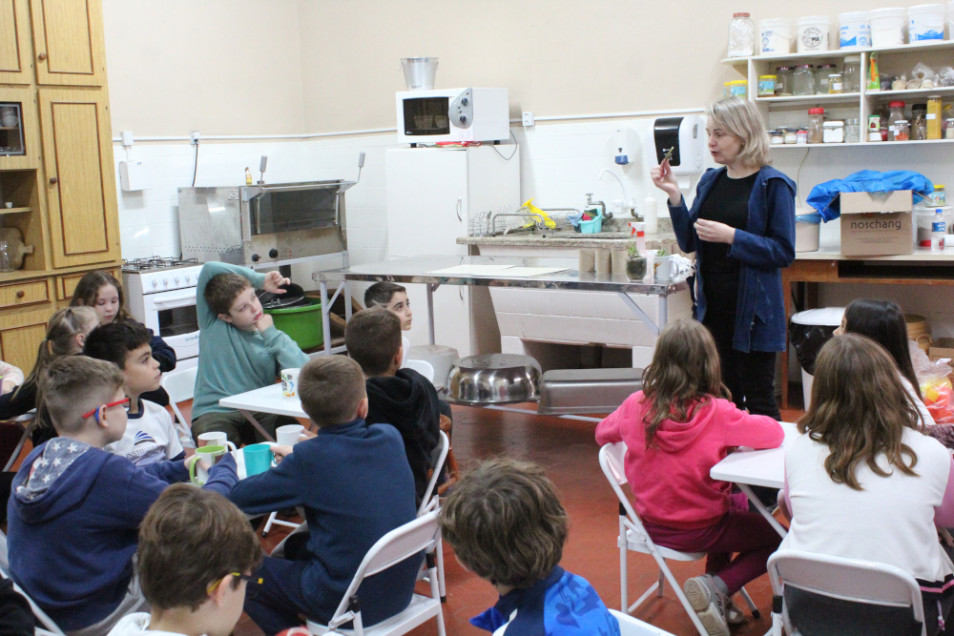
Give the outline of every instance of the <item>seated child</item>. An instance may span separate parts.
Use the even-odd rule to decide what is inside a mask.
[[[9,393],[15,388],[23,383],[24,379],[23,371],[19,368],[6,362],[0,361],[0,378],[2,378],[2,388],[0,388],[0,395]]]
[[[780,497],[783,511],[792,513],[790,529],[778,550],[796,550],[891,564],[911,574],[921,585],[927,635],[942,632],[954,605],[954,565],[938,542],[936,526],[954,526],[954,465],[949,451],[935,440],[920,433],[920,417],[889,353],[869,338],[849,332],[826,342],[816,360],[810,408],[797,424],[801,435],[785,446],[785,485]],[[786,599],[792,619],[803,633],[880,634],[922,633],[910,631],[910,613],[907,609],[897,617],[867,605],[855,613],[836,601],[825,601],[807,593],[786,592]]]
[[[141,634],[229,636],[241,615],[247,583],[253,580],[249,574],[261,564],[262,550],[257,537],[244,516],[234,505],[217,493],[198,489],[186,484],[176,484],[166,489],[148,511],[139,532],[137,569],[143,594],[150,606],[150,611],[126,615],[108,636],[133,636]]]
[[[722,383],[719,357],[712,334],[698,321],[686,319],[669,323],[659,336],[650,366],[644,372],[641,391],[634,393],[596,427],[597,444],[625,442],[624,468],[638,513],[648,534],[656,544],[676,550],[707,553],[706,574],[688,579],[684,585],[686,596],[710,635],[729,636],[728,622],[742,622],[742,614],[728,601],[744,584],[765,573],[768,558],[782,540],[761,513],[749,512],[745,496],[731,497],[731,484],[710,479],[709,472],[735,445],[760,449],[780,447],[785,435],[778,422],[768,416],[750,414],[737,408]]]
[[[184,458],[185,454],[180,436],[188,435],[191,439],[191,431],[177,430],[168,411],[158,404],[141,398],[143,393],[155,391],[160,385],[162,375],[158,362],[152,355],[150,330],[135,321],[119,322],[115,321],[95,328],[87,337],[83,352],[90,357],[115,363],[123,373],[125,395],[129,398],[128,419],[126,430],[121,440],[107,445],[104,450],[127,458],[135,464],[142,466],[167,459],[172,460]]]
[[[317,436],[290,447],[274,447],[280,463],[269,471],[243,480],[233,490],[229,498],[247,513],[256,514],[302,505],[309,530],[297,536],[308,543],[294,560],[267,557],[256,575],[264,579],[256,597],[246,599],[245,611],[266,634],[272,635],[287,628],[300,625],[299,613],[318,621],[329,621],[368,549],[386,533],[416,517],[414,485],[399,433],[391,426],[365,424],[368,407],[364,377],[357,363],[343,356],[321,356],[309,362],[300,372],[298,389],[304,411],[319,428]],[[361,588],[362,612],[367,626],[403,611],[410,601],[420,561],[411,559],[366,581]]]
[[[309,359],[289,336],[275,328],[272,317],[264,312],[255,291],[257,287],[279,295],[286,292],[279,286],[290,281],[275,270],[264,275],[244,267],[216,262],[207,262],[203,266],[198,279],[196,308],[200,330],[200,350],[193,406],[192,432],[196,438],[206,431],[225,431],[230,441],[238,445],[261,437],[238,411],[219,406],[220,399],[274,383],[282,368],[301,368]],[[277,425],[298,423],[295,419],[280,415],[255,413],[254,417],[272,436]]]
[[[365,377],[369,406],[366,422],[370,424],[385,423],[394,426],[402,435],[406,455],[414,477],[418,504],[425,492],[433,465],[432,454],[439,441],[440,414],[436,390],[430,382],[414,370],[399,368],[402,355],[400,320],[391,312],[381,308],[374,308],[355,313],[346,326],[345,339],[348,353],[361,367]]]
[[[366,308],[382,307],[397,315],[400,320],[401,331],[410,331],[413,316],[405,287],[389,281],[382,281],[373,284],[365,292],[364,300]],[[405,366],[410,347],[410,341],[402,335],[403,352],[400,367]]]
[[[507,636],[542,634],[558,636],[620,635],[619,625],[590,584],[580,576],[565,571],[559,565],[568,532],[568,518],[553,485],[538,465],[503,458],[484,462],[460,478],[442,506],[440,521],[443,538],[452,546],[457,559],[464,567],[492,583],[501,595],[497,604],[470,621],[476,627]]]
[[[84,356],[64,356],[51,363],[41,383],[41,399],[59,436],[39,446],[28,455],[15,479],[8,509],[9,562],[13,580],[70,636],[100,636],[108,632],[121,617],[146,605],[133,572],[138,528],[150,506],[170,483],[188,480],[189,474],[184,462],[164,461],[138,468],[125,458],[103,451],[103,447],[122,438],[127,421],[122,372],[114,364]],[[229,455],[213,467],[205,488],[226,494],[237,480],[234,461]]]

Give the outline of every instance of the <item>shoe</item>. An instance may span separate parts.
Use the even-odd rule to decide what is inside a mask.
[[[744,623],[746,619],[743,611],[730,599],[727,602],[725,609],[726,623],[731,626],[740,625]]]
[[[728,599],[717,590],[709,574],[688,579],[684,585],[684,591],[692,608],[697,614],[709,636],[730,636],[725,610]]]

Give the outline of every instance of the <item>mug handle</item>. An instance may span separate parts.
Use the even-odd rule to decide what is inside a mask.
[[[200,459],[199,455],[194,455],[188,460],[189,466],[188,468],[189,472],[189,478],[192,483],[200,486],[204,485],[204,482],[201,482],[197,474],[196,467]]]
[[[230,449],[229,452],[233,452],[237,450],[237,448],[235,444],[230,441],[226,441],[225,443],[227,448]]]

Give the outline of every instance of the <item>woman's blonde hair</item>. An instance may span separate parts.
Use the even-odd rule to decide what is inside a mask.
[[[742,142],[742,148],[738,158],[744,166],[760,168],[771,163],[769,156],[769,140],[761,115],[753,102],[735,97],[730,97],[719,101],[709,106],[706,111],[707,118],[730,133],[740,138]]]
[[[907,475],[916,475],[917,454],[901,440],[905,428],[920,430],[920,417],[902,385],[895,362],[883,347],[869,338],[858,334],[848,333],[828,340],[817,357],[809,411],[798,422],[799,431],[828,446],[829,454],[825,461],[825,468],[832,480],[858,490],[862,489],[855,475],[857,465],[863,461],[877,476],[888,477],[892,472],[877,465],[877,458],[884,453],[889,464]]]
[[[660,334],[651,363],[644,372],[642,381],[644,401],[647,405],[643,420],[647,447],[652,446],[654,434],[663,421],[669,419],[680,422],[688,421],[690,408],[708,402],[713,396],[731,398],[730,391],[722,384],[720,360],[715,341],[707,328],[697,321],[690,319],[681,319],[669,324]]]

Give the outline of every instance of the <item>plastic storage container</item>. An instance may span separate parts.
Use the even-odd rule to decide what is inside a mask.
[[[942,3],[910,6],[908,10],[908,42],[914,42],[928,40],[944,40],[945,7]]]
[[[778,75],[770,74],[768,75],[760,75],[758,78],[758,96],[762,97],[765,96],[776,96],[777,76]]]
[[[755,51],[755,25],[751,18],[749,13],[745,12],[733,13],[733,18],[729,25],[728,44],[728,57],[743,57],[752,56]]]
[[[871,46],[871,28],[869,12],[864,11],[842,13],[838,15],[840,29],[839,30],[839,41],[841,49],[867,48]]]
[[[843,72],[844,92],[856,92],[860,91],[861,73],[860,63],[861,61],[861,55],[849,55],[844,58]]]
[[[308,303],[300,306],[274,309],[265,309],[264,312],[272,315],[276,329],[284,332],[296,342],[301,349],[307,349],[323,345],[323,338],[321,308],[321,302],[317,299],[307,298]]]
[[[819,143],[823,143],[824,139],[824,108],[818,107],[808,109],[808,138],[807,142],[812,144]]]
[[[907,14],[904,8],[893,7],[888,8],[875,9],[870,12],[872,45],[877,48],[885,48],[905,44],[905,29]]]
[[[830,307],[799,312],[792,316],[789,326],[791,341],[801,368],[801,373],[803,388],[804,409],[809,409],[815,360],[822,346],[832,337],[835,330],[840,326],[844,312],[844,307]]]
[[[747,80],[733,80],[724,83],[724,97],[739,97],[743,99],[747,98],[747,87],[748,83]]]
[[[815,16],[804,16],[797,19],[797,30],[798,52],[803,53],[819,51],[825,51],[829,49],[829,40],[830,20],[828,16],[824,15],[817,15]]]
[[[438,57],[410,57],[401,59],[402,68],[404,75],[407,90],[429,90],[433,89],[438,65]]]
[[[794,25],[792,20],[781,18],[774,18],[772,19],[764,19],[759,21],[759,27],[760,49],[762,54],[786,54],[792,52],[792,43],[794,31]]]

